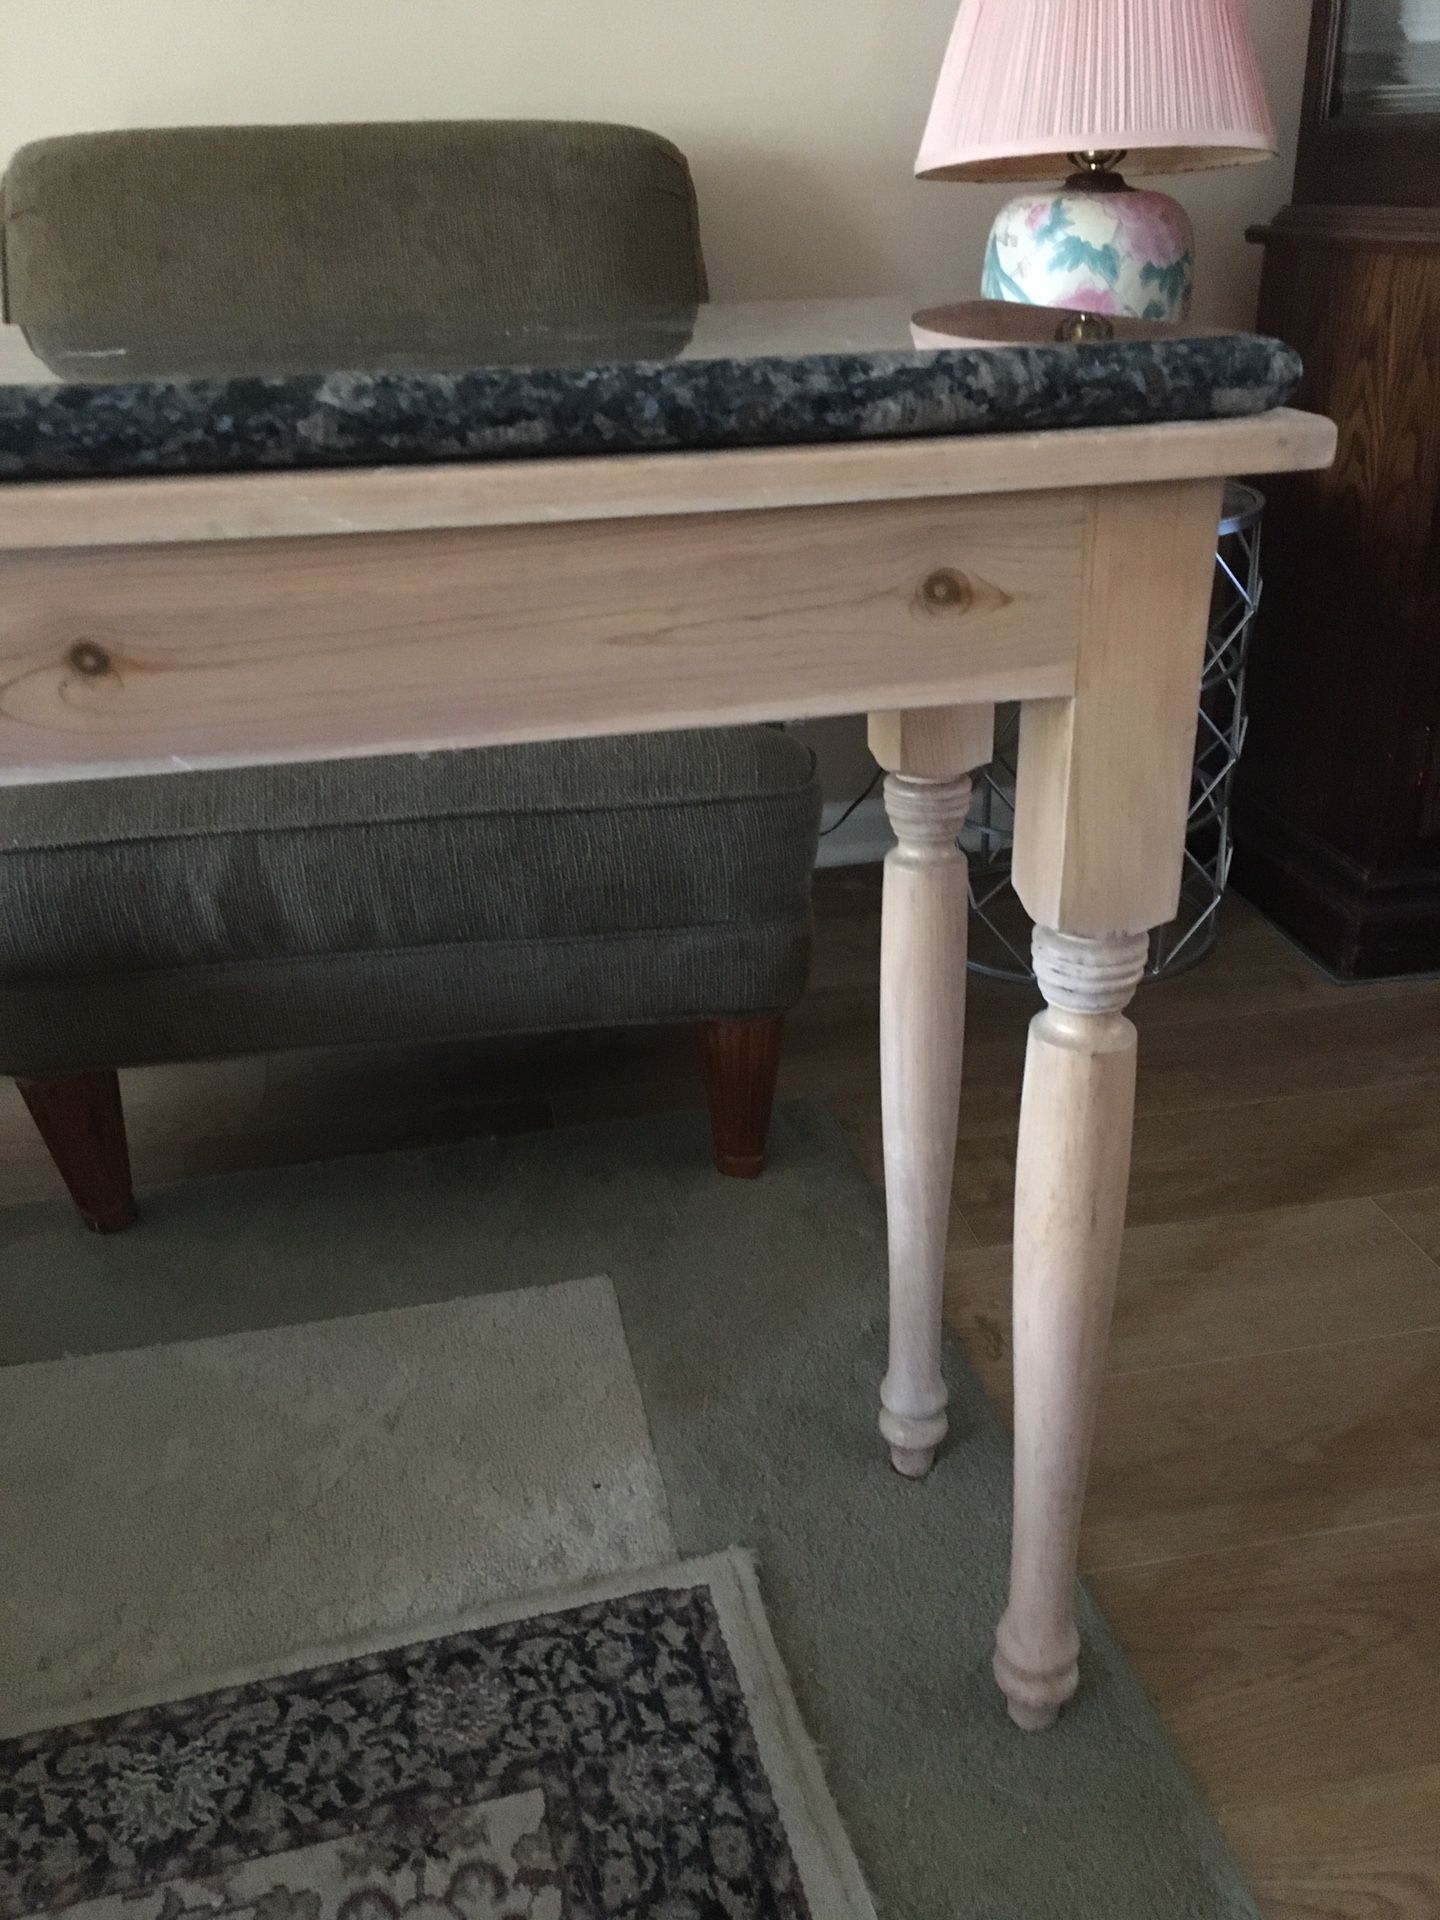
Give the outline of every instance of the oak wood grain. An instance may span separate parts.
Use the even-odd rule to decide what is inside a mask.
[[[1106,1377],[1081,1561],[1089,1571],[1236,1546],[1251,1546],[1304,1533],[1440,1511],[1440,1333],[1438,1329],[1187,1366],[1162,1367]]]
[[[1135,1011],[1141,1037],[1137,1107],[1141,1114],[1174,1113],[1440,1078],[1440,995],[1429,983],[1423,992],[1411,987],[1354,998],[1304,1000],[1293,1007],[1182,1020],[1163,986],[1143,996]],[[1007,1025],[992,1006],[977,1004],[961,1124],[965,1137],[996,1131],[1014,1121],[1020,1005]]]
[[[1132,1228],[1125,1235],[1108,1364],[1112,1374],[1196,1362],[1207,1363],[1440,1328],[1440,1271],[1369,1197]],[[952,1247],[948,1268],[947,1315],[995,1398],[1007,1397],[1010,1359],[1010,1251],[958,1243]]]
[[[1429,1186],[1405,1192],[1377,1195],[1377,1203],[1385,1214],[1399,1227],[1414,1244],[1436,1262],[1440,1262],[1440,1186]]]
[[[1219,1809],[1221,1821],[1240,1860],[1248,1867],[1267,1920],[1432,1920],[1440,1911],[1440,1765],[1359,1775],[1333,1785]],[[1407,1744],[1408,1722],[1398,1728],[1400,1746]]]
[[[1136,1123],[1129,1220],[1135,1224],[1242,1213],[1345,1196],[1355,1197],[1432,1184],[1440,1159],[1440,1080],[1428,1078],[1174,1112],[1144,1112]],[[1015,1142],[1009,1132],[968,1135],[957,1169],[955,1200],[982,1244],[998,1244],[1010,1238],[1010,1184]]]
[[[1093,1575],[1093,1586],[1110,1620],[1138,1660],[1171,1731],[1202,1770],[1211,1796],[1231,1807],[1390,1772],[1400,1751],[1410,1767],[1440,1766],[1440,1520],[1439,1509],[1417,1518],[1355,1528]]]

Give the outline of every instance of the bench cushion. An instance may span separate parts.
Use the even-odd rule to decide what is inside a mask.
[[[0,1071],[35,1072],[108,1059],[121,1064],[369,1037],[398,1015],[396,1036],[522,1030],[783,1010],[802,990],[809,950],[809,884],[820,805],[811,753],[779,729],[744,728],[10,790],[0,800]],[[226,1002],[261,995],[248,1013]]]
[[[694,191],[685,156],[660,136],[624,126],[563,122],[430,122],[146,129],[60,136],[32,143],[13,155],[0,191],[0,235],[8,310],[43,358],[160,336],[197,346],[211,340],[227,368],[277,345],[303,357],[307,347],[365,336],[372,345],[539,315],[600,321],[610,312],[693,306],[706,292]]]

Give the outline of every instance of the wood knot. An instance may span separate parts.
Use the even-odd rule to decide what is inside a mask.
[[[67,651],[66,660],[69,667],[82,677],[93,679],[103,677],[113,671],[113,663],[109,652],[98,643],[90,640],[81,640],[74,643]]]
[[[970,583],[964,575],[951,568],[940,568],[931,573],[922,584],[919,595],[920,602],[925,611],[936,614],[965,612],[973,602],[974,594]]]

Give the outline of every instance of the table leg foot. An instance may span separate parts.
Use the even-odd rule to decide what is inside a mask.
[[[1062,1708],[1078,1690],[1078,1634],[1074,1638],[1074,1653],[1060,1665],[1044,1669],[1012,1647],[1008,1617],[999,1627],[993,1665],[994,1676],[1006,1700],[1009,1716],[1016,1726],[1027,1732],[1042,1732],[1056,1723]]]
[[[938,1449],[938,1439],[936,1444],[928,1446],[907,1446],[891,1443],[889,1449],[892,1466],[897,1473],[906,1479],[919,1480],[925,1478],[933,1467]],[[882,1414],[882,1433],[886,1433],[889,1424]]]
[[[891,1447],[890,1452],[893,1469],[903,1478],[917,1480],[927,1477],[933,1466],[936,1456],[935,1449],[907,1449]]]

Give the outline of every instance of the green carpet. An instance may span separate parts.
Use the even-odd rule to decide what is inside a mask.
[[[961,1357],[951,1354],[952,1441],[929,1482],[910,1486],[889,1472],[873,1421],[883,1355],[884,1257],[882,1211],[831,1115],[804,1104],[777,1117],[770,1173],[753,1185],[713,1176],[703,1117],[690,1114],[189,1183],[149,1195],[140,1227],[110,1242],[85,1237],[64,1207],[28,1207],[0,1216],[0,1357],[11,1362],[138,1346],[607,1274],[616,1287],[682,1554],[702,1554],[736,1544],[757,1549],[768,1611],[805,1716],[884,1920],[1249,1920],[1257,1913],[1211,1819],[1098,1615],[1086,1604],[1083,1690],[1054,1733],[1028,1739],[1012,1730],[988,1672],[993,1624],[1003,1601],[1009,1504],[1007,1442]]]

